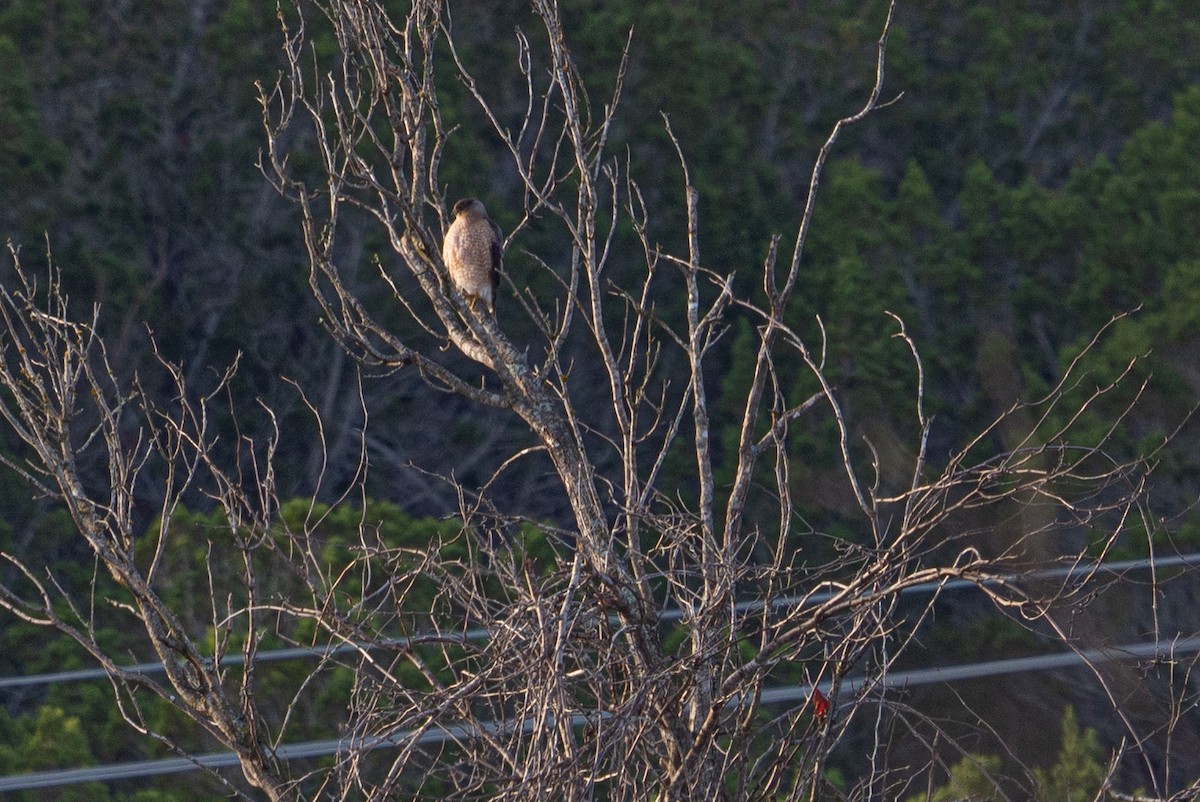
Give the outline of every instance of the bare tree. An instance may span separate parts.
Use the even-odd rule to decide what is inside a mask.
[[[1040,626],[1089,587],[1085,580],[1021,582],[1019,571],[1063,556],[1052,535],[1102,528],[1114,540],[1141,508],[1141,463],[1113,461],[1100,444],[1073,445],[1074,426],[1111,388],[1089,386],[1077,362],[1043,399],[1015,406],[946,460],[931,460],[919,351],[899,318],[887,321],[914,368],[914,439],[902,474],[884,471],[871,443],[859,440],[843,394],[832,384],[822,341],[809,342],[787,311],[804,286],[803,257],[823,168],[842,131],[882,106],[890,9],[881,27],[873,87],[860,108],[835,124],[815,162],[791,248],[771,240],[751,285],[705,263],[701,249],[702,214],[688,168],[686,138],[663,121],[678,156],[686,217],[658,221],[610,142],[625,70],[602,103],[587,95],[555,2],[533,0],[538,37],[517,34],[526,108],[512,119],[489,101],[456,45],[453,20],[443,3],[417,0],[402,17],[371,1],[296,6],[282,17],[290,69],[261,95],[269,146],[263,167],[302,212],[312,289],[334,339],[369,370],[394,372],[521,421],[536,445],[515,450],[482,487],[456,486],[463,531],[418,549],[398,547],[366,522],[334,569],[323,552],[322,513],[316,505],[302,527],[282,526],[270,458],[277,436],[240,444],[229,465],[209,434],[208,411],[221,395],[193,399],[178,368],[163,362],[177,399],[165,410],[136,387],[117,387],[91,321],[73,322],[52,277],[43,297],[30,279],[5,295],[4,418],[28,448],[28,461],[12,464],[40,493],[63,502],[117,589],[109,602],[141,626],[147,643],[168,668],[165,683],[123,670],[95,639],[92,599],[10,556],[22,579],[0,589],[0,604],[25,619],[67,632],[108,670],[128,721],[154,735],[138,706],[147,691],[168,702],[237,754],[247,781],[272,799],[438,797],[528,800],[761,800],[826,798],[825,760],[853,725],[871,733],[870,771],[851,797],[894,797],[908,779],[883,765],[886,735],[887,679],[933,601],[901,614],[901,594],[924,584],[968,579],[1016,617]],[[449,80],[462,82],[522,185],[518,222],[504,243],[513,252],[530,223],[551,224],[563,243],[560,254],[528,254],[557,290],[537,296],[506,276],[497,318],[457,293],[439,256],[448,218],[438,166],[458,133],[445,124],[438,98]],[[215,648],[162,601],[157,564],[182,498],[198,492],[224,512],[226,560],[238,556],[237,592],[210,599]],[[837,538],[808,525],[797,513],[795,428],[816,417],[832,421],[853,538]],[[342,753],[331,768],[285,760],[276,749],[324,671],[334,665],[353,672]],[[288,637],[304,623],[310,645],[349,647],[305,674],[277,717],[257,692],[254,657],[264,628]],[[717,449],[709,359],[737,320],[749,321],[756,335],[750,382],[739,389],[736,447]],[[571,515],[550,523],[505,507],[499,493],[507,467],[525,459],[548,459]],[[138,559],[130,502],[141,470],[151,460],[170,469],[152,560]],[[369,216],[388,248],[373,285],[347,281],[340,233],[346,216]],[[290,167],[286,133],[299,126],[312,130],[321,166],[315,179]],[[326,72],[307,49],[309,26],[331,25],[338,47],[337,65]],[[650,232],[677,225],[687,249],[672,254]],[[636,264],[615,243],[622,225],[633,231],[640,250]],[[771,690],[798,685],[826,688],[791,701]],[[517,319],[536,339],[515,344],[504,331]],[[812,394],[794,398],[796,370],[807,373]],[[240,647],[245,667],[222,669],[221,657]],[[414,609],[416,588],[434,588],[432,604]],[[596,385],[571,377],[574,365],[586,362]],[[530,550],[530,538],[547,538],[550,556]],[[229,578],[210,567],[214,592]],[[452,482],[453,465],[428,466]],[[1065,559],[1087,566],[1080,546]]]
[[[253,692],[253,658],[258,639],[254,612],[241,629],[248,669],[237,693],[229,689],[219,661],[230,646],[225,616],[237,616],[235,609],[220,610],[220,598],[211,598],[213,623],[219,636],[214,649],[202,646],[203,632],[191,631],[162,599],[158,570],[176,511],[200,473],[209,479],[205,490],[224,503],[230,529],[245,560],[243,604],[255,609],[254,575],[249,553],[268,524],[272,508],[246,506],[274,494],[270,472],[253,477],[262,497],[246,496],[236,472],[228,474],[211,461],[212,436],[208,427],[210,398],[188,403],[180,369],[163,364],[177,391],[178,405],[167,409],[153,403],[140,387],[120,389],[102,341],[96,336],[95,315],[83,322],[72,322],[54,270],[50,273],[42,300],[31,277],[21,271],[17,251],[10,251],[21,281],[14,290],[0,292],[0,312],[5,326],[5,355],[0,381],[10,395],[0,414],[28,451],[22,462],[4,458],[40,495],[63,503],[103,570],[117,586],[112,593],[98,580],[82,590],[24,564],[16,554],[1,555],[18,573],[18,582],[0,587],[0,604],[27,622],[54,627],[78,643],[110,673],[124,719],[140,731],[154,734],[140,712],[139,701],[148,692],[169,703],[241,757],[247,780],[274,799],[288,798],[263,734]],[[119,667],[120,655],[105,651],[97,635],[98,607],[115,609],[118,618],[132,620],[166,670],[166,683]],[[159,531],[149,562],[139,559],[134,504],[140,474],[153,462],[167,468]]]

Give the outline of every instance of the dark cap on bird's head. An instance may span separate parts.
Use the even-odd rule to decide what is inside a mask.
[[[457,217],[467,215],[487,218],[487,212],[482,202],[475,198],[464,198],[456,202],[453,207],[452,212],[453,217]]]

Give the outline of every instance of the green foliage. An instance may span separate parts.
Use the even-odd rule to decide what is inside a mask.
[[[1026,627],[1007,618],[990,616],[968,622],[952,621],[934,624],[931,629],[928,652],[935,661],[944,662],[949,654],[955,662],[985,661],[1027,655],[1037,645],[1036,638]]]
[[[980,323],[1001,325],[1013,349],[1009,375],[1026,377],[1032,390],[1052,382],[1066,357],[1115,312],[1140,304],[1163,317],[1146,336],[1185,339],[1195,331],[1195,255],[1189,251],[1200,208],[1194,180],[1200,88],[1190,86],[1198,14],[1145,0],[1103,6],[1084,26],[1068,8],[955,1],[902,7],[890,40],[887,93],[906,90],[903,100],[847,131],[822,184],[802,272],[803,289],[787,320],[816,344],[815,314],[829,325],[829,364],[857,419],[873,419],[902,440],[914,375],[885,310],[902,315],[926,358],[929,409],[949,438],[989,420],[997,411],[979,389],[994,365],[976,359]],[[274,5],[230,0],[198,20],[178,1],[119,24],[92,3],[15,0],[0,10],[0,173],[6,180],[4,209],[30,220],[56,220],[52,237],[74,294],[103,302],[128,348],[128,370],[145,358],[144,346],[126,338],[147,320],[168,356],[220,365],[242,351],[254,392],[279,409],[280,374],[324,383],[312,309],[294,256],[301,251],[291,210],[271,205],[254,163],[262,142],[253,81],[270,84],[281,59]],[[624,99],[612,133],[653,213],[651,239],[671,251],[683,247],[681,179],[659,113],[670,114],[701,194],[702,260],[752,293],[768,236],[781,232],[785,259],[804,196],[812,155],[831,122],[861,104],[885,3],[765,4],[752,15],[736,4],[573,0],[562,7],[572,47],[597,107],[607,96],[632,28]],[[500,165],[504,154],[439,49],[441,110],[454,133],[443,157],[441,180],[452,194],[483,195],[503,223],[523,190]],[[494,1],[454,23],[462,57],[507,121],[525,110],[512,65],[517,39],[497,31],[530,28],[530,10]],[[566,245],[534,220],[510,252],[511,276],[540,297],[552,284],[525,269],[524,248],[554,264]],[[712,351],[710,369],[730,377],[715,402],[732,410],[746,365],[743,341]],[[310,455],[301,436],[281,445],[282,473],[301,486]],[[620,228],[609,278],[619,283],[639,255],[627,227]],[[326,64],[336,44],[325,20],[315,13],[307,26],[318,63]],[[818,461],[822,430],[797,448]],[[811,391],[801,370],[789,364],[798,398]],[[1146,24],[1168,18],[1161,35],[1147,35]],[[1179,383],[1166,391],[1177,400],[1187,389]],[[363,232],[367,251],[385,249]],[[727,427],[720,439],[728,455],[732,435]],[[533,37],[535,67],[545,48]],[[450,445],[468,449],[470,431]],[[387,478],[370,492],[386,496]],[[665,316],[679,304],[663,298]]]
[[[1095,798],[1106,776],[1105,756],[1095,730],[1080,728],[1073,708],[1067,705],[1062,718],[1062,743],[1056,761],[1051,767],[1034,769],[1035,795],[1038,802],[1088,802]],[[966,755],[951,767],[946,783],[935,789],[931,795],[915,795],[908,798],[908,802],[917,802],[927,799],[931,802],[954,802],[968,799],[977,802],[1010,798],[1000,788],[1004,779],[1002,759],[996,755],[971,753]]]
[[[96,760],[89,745],[89,736],[78,717],[66,713],[63,709],[52,706],[42,706],[33,715],[11,718],[0,710],[0,774],[11,774],[60,768],[70,768],[95,764]],[[111,798],[106,788],[100,783],[87,783],[14,795],[13,799],[43,802],[106,802]]]
[[[1047,769],[1034,769],[1038,802],[1088,802],[1095,798],[1106,776],[1105,755],[1099,743],[1097,732],[1092,728],[1080,729],[1073,707],[1067,705],[1062,722],[1062,743],[1057,762]]]
[[[201,799],[196,795],[196,789],[192,789],[187,792],[180,791],[143,789],[134,792],[126,798],[131,802],[187,802]],[[215,795],[209,798],[216,800],[223,797]]]
[[[747,121],[764,119],[772,103],[772,88],[763,67],[763,54],[750,44],[751,30],[766,20],[746,16],[740,8],[723,3],[673,4],[623,0],[617,3],[589,0],[566,4],[564,23],[577,34],[579,54],[597,99],[611,92],[611,77],[631,28],[634,32],[617,146],[632,148],[632,170],[657,211],[656,234],[669,249],[683,248],[682,210],[679,172],[659,112],[667,114],[690,162],[705,224],[705,262],[731,269],[758,261],[765,239],[788,219],[783,213],[796,210],[795,200],[781,192],[778,166],[769,159],[746,157],[768,145]]]
[[[1118,379],[1133,361],[1139,361],[1123,388],[1081,420],[1079,443],[1094,442],[1108,431],[1107,419],[1130,400],[1141,382],[1154,376],[1150,391],[1157,405],[1161,422],[1150,428],[1167,432],[1188,413],[1197,389],[1192,371],[1200,328],[1197,300],[1200,296],[1200,265],[1195,258],[1194,234],[1200,224],[1200,194],[1190,176],[1200,175],[1200,159],[1193,142],[1200,124],[1200,86],[1178,95],[1170,124],[1151,122],[1131,136],[1113,165],[1101,159],[1077,171],[1063,192],[1072,198],[1077,217],[1091,216],[1092,222],[1075,227],[1083,236],[1078,252],[1078,278],[1067,297],[1086,326],[1063,344],[1061,364],[1076,357],[1091,334],[1117,312],[1134,312],[1116,323],[1080,366],[1091,378],[1086,387],[1103,386]],[[1117,442],[1132,450],[1136,442],[1118,430]]]
[[[56,705],[43,705],[31,714],[14,717],[0,709],[0,775],[83,767],[119,759],[99,752],[109,746],[102,731],[94,729],[104,719],[116,719],[125,731],[129,727],[116,716],[110,699],[104,713],[73,715]],[[205,782],[188,781],[186,790],[155,789],[145,788],[143,779],[140,789],[129,794],[114,792],[101,783],[93,782],[21,792],[12,792],[4,798],[16,802],[106,802],[110,800],[130,800],[134,802],[193,802],[226,798],[224,793],[204,794]]]
[[[1093,165],[1075,186],[1088,192],[1096,223],[1081,255],[1081,280],[1077,288],[1076,307],[1094,317],[1097,311],[1132,309],[1139,304],[1150,310],[1170,296],[1163,292],[1163,275],[1170,266],[1194,255],[1194,233],[1200,223],[1200,195],[1193,178],[1200,170],[1200,157],[1193,146],[1200,123],[1200,87],[1193,87],[1177,97],[1170,125],[1152,121],[1135,133],[1123,147],[1114,166]]]
[[[118,713],[107,681],[54,684],[36,714],[0,718],[0,774],[170,755],[159,743],[141,741]],[[319,556],[324,576],[347,575],[338,592],[360,593],[362,572],[346,571],[363,537],[376,538],[398,555],[375,571],[376,576],[401,576],[407,558],[417,559],[420,552],[441,549],[443,556],[468,562],[472,560],[460,523],[407,516],[395,503],[368,501],[365,506],[315,504],[309,499],[293,499],[281,505],[278,528],[272,532],[280,549],[289,547],[288,538],[303,534]],[[157,588],[197,638],[214,648],[211,598],[238,605],[245,591],[240,585],[241,547],[251,541],[218,510],[203,513],[177,508],[168,523],[156,521],[137,545],[137,561],[145,567],[157,550]],[[313,679],[308,660],[263,663],[256,672],[256,694],[267,715],[282,721],[284,711],[300,687],[307,687],[308,703],[291,716],[286,739],[292,741],[333,737],[354,686],[352,672],[338,667]],[[4,654],[26,656],[21,665],[7,668],[5,675],[91,666],[67,638],[46,638],[45,630],[6,621],[0,636]],[[68,517],[57,513],[44,519],[40,546],[66,559],[55,567],[67,581],[89,583],[93,578],[90,565],[77,565],[72,549],[80,540]],[[138,701],[148,726],[189,749],[212,749],[191,720],[168,703],[143,695]],[[249,553],[259,564],[258,589],[267,596],[299,599],[305,590],[291,572],[271,569],[272,549],[256,549]],[[139,653],[139,633],[102,606],[96,621],[98,638],[112,654]],[[530,526],[513,535],[514,559],[550,565],[551,551],[543,533]],[[430,580],[413,581],[404,597],[404,615],[420,617],[434,610],[438,589]],[[267,632],[259,647],[265,649],[314,639],[313,623],[302,621]],[[200,799],[195,789],[183,794],[169,778],[160,790],[142,789],[136,798],[148,802]],[[40,796],[36,799],[109,800],[105,786],[92,784],[62,789],[60,796]],[[419,688],[427,682],[407,661],[395,667],[394,676]],[[233,625],[221,632],[227,649],[238,649],[244,634]]]
[[[66,767],[94,762],[78,717],[68,715],[60,708],[45,706],[39,710],[35,725],[24,745],[25,764],[32,770]]]
[[[11,37],[0,33],[0,176],[3,180],[4,197],[11,200],[0,206],[0,230],[11,227],[24,232],[48,223],[45,206],[36,202],[50,187],[62,171],[66,155],[64,146],[46,135],[33,95],[33,85],[19,50]],[[10,8],[7,19],[0,22],[0,32],[6,28],[4,22],[12,22],[13,12]]]
[[[907,802],[959,802],[963,800],[972,800],[972,802],[989,802],[1005,798],[997,783],[1002,766],[1002,760],[994,755],[972,753],[965,755],[950,768],[948,781],[938,788],[930,795],[915,795],[908,798]]]
[[[1149,355],[1128,384],[1152,377],[1150,410],[1109,441],[1117,452],[1135,453],[1161,441],[1194,403],[1200,347],[1200,188],[1200,86],[1194,86],[1200,5],[1143,0],[1100,4],[1084,26],[1068,5],[950,0],[903,4],[891,37],[886,98],[905,90],[904,99],[844,133],[818,196],[816,221],[801,266],[802,288],[786,320],[823,354],[850,416],[853,444],[904,442],[911,433],[915,371],[886,311],[901,314],[922,351],[936,439],[979,428],[1016,396],[1051,386],[1111,314],[1141,308],[1115,324],[1082,363],[1081,394],[1115,380],[1133,359]],[[270,85],[281,58],[274,4],[226,0],[199,19],[179,0],[116,16],[100,2],[12,0],[0,7],[0,232],[37,251],[46,226],[79,303],[99,302],[121,372],[153,361],[138,334],[147,322],[167,353],[198,374],[243,353],[250,394],[283,411],[299,406],[281,374],[335,397],[338,383],[306,289],[298,227],[254,166],[262,141],[254,80]],[[785,264],[816,148],[833,120],[859,107],[867,89],[884,2],[762,3],[750,13],[740,4],[573,0],[564,4],[568,35],[597,109],[606,101],[627,34],[633,28],[625,97],[613,131],[615,155],[632,170],[652,211],[651,239],[671,251],[683,247],[681,178],[658,113],[669,113],[700,191],[703,262],[753,294],[768,236],[780,232]],[[312,538],[324,577],[342,576],[364,529],[396,550],[371,568],[401,574],[419,548],[473,560],[472,535],[453,522],[418,517],[375,465],[367,508],[286,502],[269,542],[284,549],[293,537]],[[157,589],[210,647],[215,643],[208,574],[231,580],[240,572],[239,528],[205,508],[156,523],[137,546],[143,564],[166,531]],[[35,756],[12,751],[37,733],[48,752],[91,760],[138,752],[103,685],[54,688],[22,717],[4,719],[1,758],[17,770]],[[439,178],[452,194],[481,194],[509,229],[522,192],[461,83],[448,70],[439,77],[443,114],[454,131]],[[795,514],[827,536],[802,543],[806,558],[855,533],[836,512],[837,432],[819,411],[791,428]],[[513,83],[514,26],[528,30],[529,11],[494,1],[454,19],[464,58],[509,121],[523,113],[522,89]],[[42,559],[70,583],[90,583],[94,564],[69,520],[4,484],[3,547]],[[722,478],[733,476],[741,401],[753,367],[758,320],[743,319],[710,356]],[[7,675],[90,665],[73,643],[7,619],[0,628],[0,664]],[[520,273],[524,248],[554,264],[568,245],[533,221],[509,255],[510,275],[541,299],[551,288]],[[439,460],[480,442],[481,424],[452,409],[425,444]],[[1091,780],[1088,732],[1076,733],[1070,767],[1064,718],[1064,758],[1043,779],[1059,795]],[[293,436],[276,454],[281,485],[304,493],[314,483],[305,436]],[[1001,628],[956,633],[956,655],[995,653],[1022,643],[1027,634]],[[1073,444],[1096,444],[1131,393],[1121,392],[1074,425]],[[263,550],[254,554],[263,595],[294,596],[308,591]],[[442,397],[396,394],[390,385],[380,420],[430,415],[445,406]],[[141,656],[138,635],[101,604],[96,625],[113,653]],[[797,404],[817,389],[799,360],[784,356],[779,371],[787,404]],[[1156,474],[1193,491],[1199,479],[1192,453],[1163,453]],[[615,239],[612,279],[619,284],[641,257],[626,226]],[[529,527],[513,545],[541,571],[554,562],[544,535]],[[420,580],[407,589],[405,614],[425,615],[436,606],[438,588]],[[280,664],[260,674],[264,695],[288,689],[302,668]],[[318,691],[322,715],[345,699],[349,677],[335,672]],[[319,14],[309,20],[317,62],[325,65],[337,46]],[[973,787],[992,757],[957,764],[951,782]],[[318,633],[302,621],[263,643],[313,642]],[[686,498],[691,462],[674,454],[668,468]],[[151,718],[176,734],[189,725],[164,706]],[[359,574],[347,572],[337,590],[350,599],[363,590]],[[1195,543],[1200,524],[1182,517],[1177,543]],[[256,431],[216,420],[224,443]],[[100,596],[122,594],[100,573]],[[366,233],[363,250],[387,252]],[[685,639],[681,628],[668,636],[668,648]],[[769,526],[776,509],[754,511]],[[79,744],[80,721],[93,745]],[[664,316],[679,299],[663,297]],[[950,446],[933,443],[934,460]]]
[[[306,499],[294,499],[282,504],[280,511],[281,526],[275,534],[280,541],[301,534],[316,544],[324,575],[329,578],[341,577],[358,550],[361,532],[376,538],[397,551],[385,567],[393,575],[399,575],[420,558],[419,552],[427,549],[439,550],[445,558],[466,559],[467,551],[458,522],[413,518],[403,513],[397,503],[371,500],[363,507],[344,505],[333,507]],[[418,579],[406,592],[406,610],[424,613],[432,609],[437,588],[429,579]],[[339,592],[351,599],[363,590],[356,572],[349,572],[339,584]]]
[[[205,46],[215,59],[223,84],[241,104],[251,105],[255,101],[252,76],[268,82],[282,65],[282,53],[278,45],[278,13],[282,12],[292,25],[291,9],[285,5],[276,6],[245,0],[229,0],[224,3],[205,36]],[[314,25],[316,44],[325,55],[331,51],[330,40],[323,27]]]

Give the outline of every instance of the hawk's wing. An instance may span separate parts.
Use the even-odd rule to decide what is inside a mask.
[[[502,268],[502,244],[503,238],[500,228],[494,222],[489,220],[493,232],[493,236],[490,249],[491,263],[490,277],[493,293],[493,312],[495,307],[495,299],[498,294],[500,279],[500,272]]]

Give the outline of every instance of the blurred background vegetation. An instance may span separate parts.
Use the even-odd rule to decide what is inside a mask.
[[[1200,5],[1153,0],[910,0],[901,2],[890,43],[885,98],[904,97],[845,133],[820,193],[792,326],[816,338],[816,315],[826,324],[832,379],[850,401],[856,436],[871,436],[885,477],[912,455],[914,371],[886,310],[903,317],[926,359],[929,409],[938,417],[929,453],[943,455],[1016,401],[1045,391],[1112,316],[1124,313],[1086,357],[1090,382],[1103,385],[1141,355],[1129,392],[1150,376],[1149,390],[1115,441],[1131,455],[1155,447],[1186,421],[1200,390]],[[183,365],[193,391],[202,392],[241,355],[230,415],[247,435],[266,430],[256,399],[275,409],[285,433],[276,468],[286,495],[334,500],[356,473],[363,396],[371,413],[367,491],[400,540],[427,541],[458,508],[453,489],[412,466],[454,470],[464,484],[480,483],[527,437],[513,420],[435,393],[410,377],[363,375],[323,330],[307,288],[307,265],[296,214],[256,167],[264,140],[254,82],[273,83],[281,62],[276,5],[255,0],[6,0],[0,4],[0,235],[18,243],[27,266],[52,252],[77,315],[98,304],[113,364],[156,391],[152,335],[165,357]],[[703,263],[754,288],[771,235],[794,236],[815,153],[833,121],[859,107],[870,85],[884,2],[562,0],[569,40],[596,102],[606,99],[627,34],[633,29],[627,85],[614,139],[648,203],[657,240],[677,249],[684,233],[681,179],[659,112],[670,115],[700,193]],[[0,717],[0,772],[140,758],[155,753],[119,722],[106,684],[55,687],[7,695]],[[441,172],[449,196],[479,195],[507,231],[522,190],[461,86],[447,70],[441,108],[456,130]],[[453,4],[453,34],[486,95],[513,116],[524,111],[514,29],[528,27],[530,10],[511,0]],[[65,519],[6,474],[0,477],[0,540],[3,550],[91,574],[91,559]],[[1184,427],[1158,459],[1152,493],[1166,548],[1200,547],[1193,504],[1200,488],[1195,429]],[[850,501],[833,478],[838,466],[828,423],[816,418],[793,438],[797,510],[818,531],[834,531]],[[72,647],[6,620],[0,631],[0,675],[29,674],[87,664]],[[502,497],[512,510],[553,520],[564,512],[546,464],[507,472]],[[710,365],[727,398],[713,398],[717,416],[731,427],[752,331],[730,331]],[[530,253],[553,265],[567,249],[534,225],[511,243],[505,269],[518,288],[544,282]],[[192,527],[178,526],[177,588],[199,580],[207,544],[202,499]],[[364,226],[341,267],[349,280],[390,255]],[[195,787],[168,777],[138,800],[197,799]],[[140,500],[147,530],[155,525],[156,476],[146,475]],[[37,799],[105,799],[106,788],[62,789]],[[502,326],[517,341],[533,331],[502,315]],[[329,58],[333,43],[314,27],[317,58]],[[617,242],[632,263],[641,260],[632,234]],[[1057,754],[1055,723],[1039,755]],[[305,401],[326,423],[323,443]],[[1096,433],[1107,427],[1105,408],[1097,408]],[[963,654],[987,652],[967,637]],[[998,430],[991,448],[1012,446]]]

